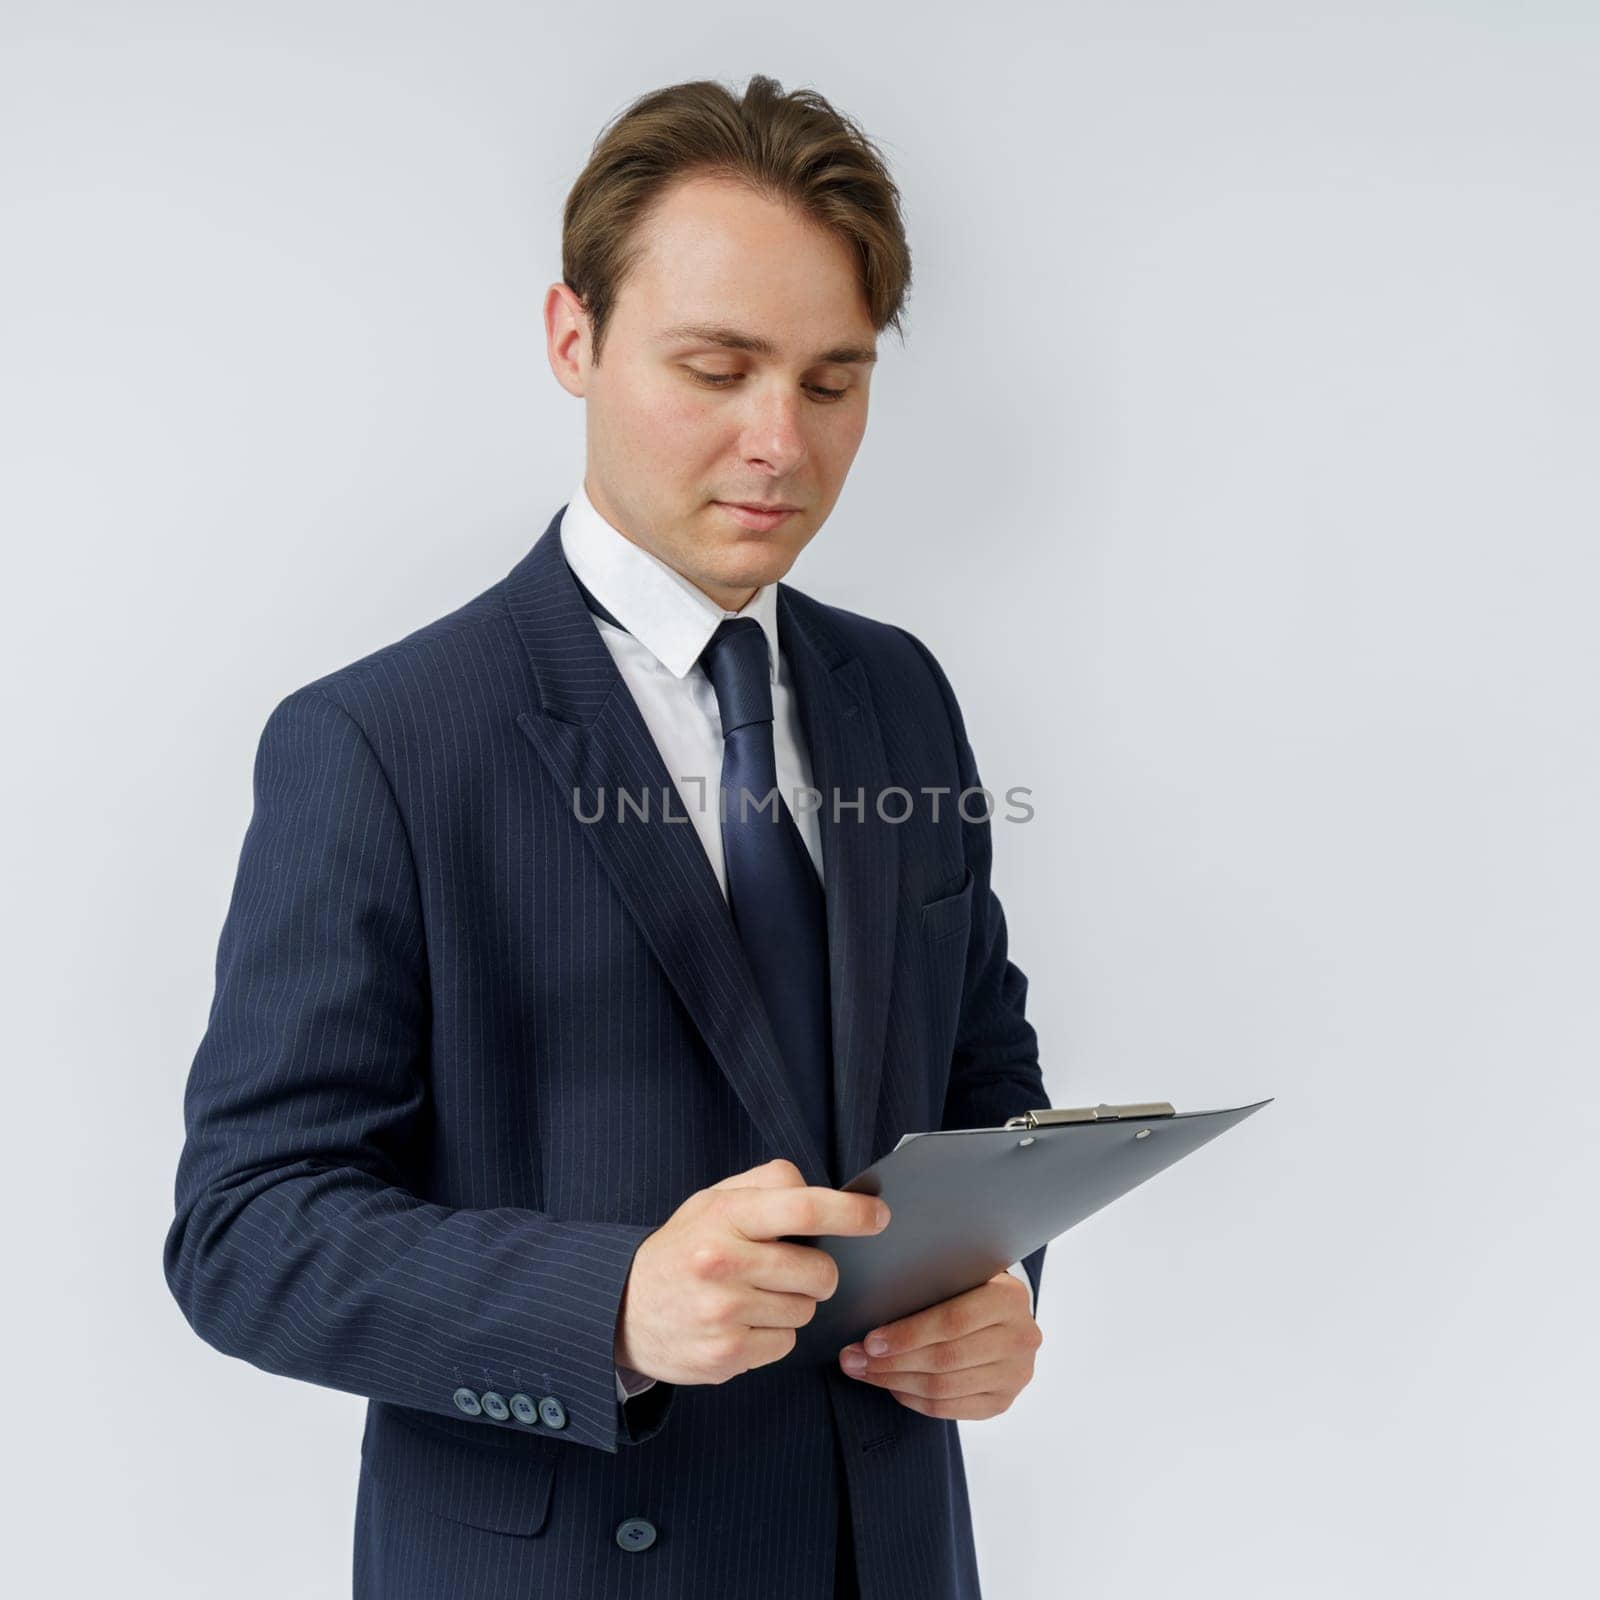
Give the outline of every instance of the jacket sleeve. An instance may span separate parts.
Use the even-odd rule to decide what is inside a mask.
[[[626,1405],[618,1401],[613,1347],[617,1314],[635,1250],[653,1228],[557,1218],[521,1207],[460,1208],[423,1201],[405,1187],[406,1160],[429,1115],[428,1061],[431,999],[420,897],[410,844],[389,781],[359,724],[326,694],[303,687],[276,705],[261,736],[254,767],[254,804],[217,953],[215,996],[184,1094],[185,1134],[163,1262],[168,1285],[192,1328],[210,1345],[267,1371],[462,1421],[457,1390],[558,1399],[564,1426],[533,1425],[542,1435],[611,1452],[659,1432],[675,1390],[664,1382]],[[527,1424],[478,1412],[478,1425],[522,1430]]]
[[[992,841],[987,805],[974,800],[964,810],[955,806],[955,825],[961,829],[966,865],[973,878],[971,919],[956,1040],[941,1126],[948,1129],[995,1126],[1024,1111],[1049,1106],[1042,1078],[1035,1032],[1025,1017],[1027,978],[1008,958],[1006,925],[1001,905],[991,886]],[[921,641],[906,633],[926,664],[942,698],[954,742],[959,779],[957,794],[979,788],[981,780],[956,699],[942,668]],[[1022,1259],[1037,1307],[1046,1245]]]

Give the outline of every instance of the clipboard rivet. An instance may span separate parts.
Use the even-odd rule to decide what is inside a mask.
[[[1135,1139],[1142,1139],[1148,1137],[1152,1130],[1147,1127],[1139,1130],[1135,1135]]]
[[[1035,1141],[1033,1135],[1028,1135],[1019,1140],[1018,1148],[1024,1148],[1032,1145]]]

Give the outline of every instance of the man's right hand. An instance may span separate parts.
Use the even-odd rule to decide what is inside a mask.
[[[731,1176],[688,1197],[662,1226],[644,1240],[635,1253],[619,1311],[614,1350],[616,1364],[664,1381],[683,1384],[719,1384],[749,1369],[779,1361],[795,1347],[796,1330],[814,1317],[817,1302],[831,1297],[838,1285],[838,1267],[830,1255],[816,1247],[781,1241],[787,1236],[855,1236],[879,1233],[889,1220],[889,1207],[876,1197],[808,1185],[794,1162],[780,1158]]]

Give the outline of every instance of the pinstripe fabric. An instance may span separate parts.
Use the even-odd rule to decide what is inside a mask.
[[[558,517],[506,578],[444,618],[287,696],[269,715],[255,760],[254,805],[218,950],[215,997],[184,1095],[187,1132],[163,1263],[172,1292],[202,1339],[263,1369],[369,1397],[356,1504],[356,1597],[815,1597],[833,1593],[835,1534],[846,1495],[861,1592],[869,1600],[970,1600],[979,1593],[958,1431],[838,1372],[776,1363],[717,1386],[659,1385],[619,1406],[611,1349],[618,1304],[636,1247],[690,1192],[779,1154],[817,1184],[861,1169],[911,1129],[983,1125],[1047,1101],[990,871],[988,824],[962,822],[953,795],[978,780],[955,700],[937,664],[911,635],[780,588],[780,622],[819,788],[865,792],[864,820],[822,812],[834,1013],[836,1149],[816,1150],[791,1090],[722,894],[682,807],[660,819],[669,776],[561,557]],[[451,1397],[458,1387],[560,1400],[565,1427],[463,1417]],[[948,786],[938,822],[925,805],[896,827],[875,816],[876,790]],[[598,789],[653,790],[652,815],[585,823]],[[627,1517],[649,1518],[658,1536],[646,1551],[623,1551],[614,1532]],[[1043,1250],[1024,1263],[1037,1292]]]

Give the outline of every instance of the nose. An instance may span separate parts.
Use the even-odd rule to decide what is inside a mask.
[[[769,391],[765,394],[751,393],[750,408],[742,430],[740,445],[742,457],[750,465],[763,466],[775,476],[787,475],[804,463],[808,449],[804,434],[802,406],[808,403],[798,394]]]

